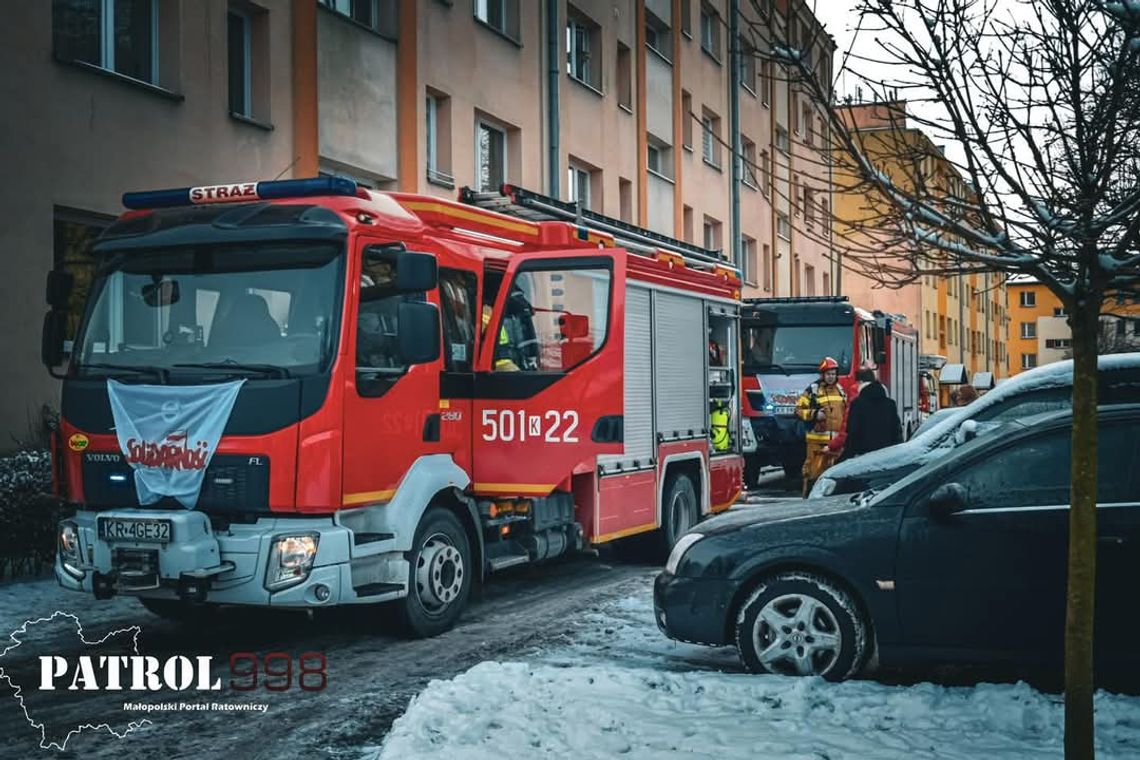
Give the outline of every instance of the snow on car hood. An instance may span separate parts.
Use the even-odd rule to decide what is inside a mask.
[[[1012,396],[1046,388],[1072,386],[1073,360],[1064,360],[1021,373],[991,390],[970,404],[950,414],[907,442],[875,451],[838,464],[827,470],[824,476],[834,479],[865,475],[872,472],[891,470],[909,463],[922,462],[952,449],[951,438],[962,422]],[[1140,367],[1140,352],[1101,356],[1098,360],[1098,371],[1117,370]]]
[[[693,531],[706,535],[728,532],[751,525],[770,524],[858,510],[860,506],[853,502],[851,493],[838,496],[807,500],[801,498],[775,499],[768,502],[754,505],[739,505],[721,514],[700,523]]]

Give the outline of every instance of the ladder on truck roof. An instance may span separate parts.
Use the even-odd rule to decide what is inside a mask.
[[[739,274],[738,268],[726,259],[721,251],[701,247],[585,209],[575,202],[566,202],[512,185],[503,185],[499,191],[476,191],[469,187],[462,187],[459,198],[462,203],[533,222],[558,221],[573,223],[586,230],[612,236],[618,246],[635,253],[654,255],[659,249],[680,256],[688,267],[707,270],[726,269]]]

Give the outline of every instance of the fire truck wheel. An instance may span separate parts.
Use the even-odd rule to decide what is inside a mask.
[[[666,483],[662,505],[662,527],[660,533],[660,547],[666,557],[678,539],[699,521],[699,503],[691,477],[685,473],[677,472],[670,476]]]
[[[445,507],[432,507],[424,514],[417,529],[410,561],[409,594],[398,603],[400,621],[408,634],[417,638],[431,637],[449,630],[455,623],[465,607],[470,592],[473,569],[469,544],[465,530],[457,517]]]
[[[139,597],[139,601],[146,610],[164,619],[184,624],[194,625],[206,623],[215,619],[218,613],[218,606],[214,604],[197,604],[176,599],[158,599]]]

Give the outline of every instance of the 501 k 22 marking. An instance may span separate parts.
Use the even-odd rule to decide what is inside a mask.
[[[482,413],[483,441],[518,441],[537,440],[549,443],[579,443],[576,433],[579,423],[578,411],[571,410],[548,410],[540,414],[529,414],[523,410],[516,411],[484,409]]]

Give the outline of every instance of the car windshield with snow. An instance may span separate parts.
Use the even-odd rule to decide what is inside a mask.
[[[809,495],[812,499],[885,488],[922,465],[942,457],[963,442],[1009,422],[1045,412],[1070,409],[1072,402],[1072,360],[1059,362],[1025,372],[1009,380],[965,407],[948,411],[942,419],[932,423],[906,442],[844,461],[828,469],[816,482]],[[1140,403],[1140,352],[1101,356],[1098,365],[1098,392],[1100,404]],[[975,425],[962,426],[970,420]]]
[[[1061,660],[1065,616],[1072,412],[1065,410],[1013,421],[957,447],[880,492],[731,510],[680,538],[655,586],[655,612],[659,627],[672,639],[716,645],[735,644],[746,667],[753,672],[822,676],[835,681],[856,675],[876,652],[880,663],[994,661],[1019,665],[1054,665]],[[1133,635],[1140,621],[1134,602],[1134,581],[1140,574],[1140,487],[1140,403],[1098,407],[1098,567],[1096,652],[1107,661],[1134,666],[1140,658]]]

